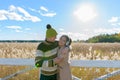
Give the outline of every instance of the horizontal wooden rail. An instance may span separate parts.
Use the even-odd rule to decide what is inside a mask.
[[[70,60],[70,65],[76,67],[91,67],[106,68],[120,68],[120,61],[116,60]],[[14,65],[19,66],[32,66],[32,67],[19,71],[6,77],[2,78],[0,78],[0,80],[7,80],[9,78],[25,72],[34,68],[34,62],[35,64],[34,59],[30,59],[20,58],[0,58],[0,65],[7,65],[16,66]],[[120,74],[120,70],[116,70],[118,71],[114,71],[111,73],[107,74],[93,80],[103,80],[112,76]],[[74,76],[73,75],[73,80],[80,80],[80,79]]]
[[[101,67],[106,68],[120,68],[120,61],[116,60],[71,60],[70,63],[71,66],[80,67],[98,67],[103,68]],[[14,65],[12,66],[17,65],[30,66],[34,66],[34,59],[30,59],[18,58],[0,58],[0,65]]]
[[[120,70],[117,70],[112,72],[99,77],[100,78],[93,79],[96,80],[104,80],[110,77],[115,76],[120,74]]]

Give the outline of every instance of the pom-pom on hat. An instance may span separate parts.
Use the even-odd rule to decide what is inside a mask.
[[[50,24],[47,24],[46,27],[47,29],[46,34],[46,38],[50,38],[56,36],[57,34],[56,30],[52,28]]]

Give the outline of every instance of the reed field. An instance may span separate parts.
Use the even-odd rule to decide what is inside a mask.
[[[71,47],[72,46],[70,59],[88,60],[120,60],[120,43],[72,43]],[[0,43],[0,58],[34,58],[35,56],[35,52],[37,47],[39,43]],[[72,67],[71,65],[71,71],[73,75],[78,77],[82,79],[83,80],[93,80],[93,79],[105,74],[112,72],[119,69],[115,68],[95,68],[77,67]],[[38,80],[39,75],[39,68],[38,70],[37,68],[32,70],[16,76],[12,78],[8,79],[11,80]],[[12,66],[0,65],[0,78],[2,78],[6,76],[11,74],[28,67],[29,66]],[[120,79],[120,75],[116,75],[116,76],[111,77],[105,80],[118,80]]]

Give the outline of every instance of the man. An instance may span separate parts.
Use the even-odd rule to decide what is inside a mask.
[[[40,70],[40,80],[57,80],[57,65],[52,61],[57,57],[58,45],[58,41],[55,41],[57,34],[56,30],[53,29],[50,24],[47,24],[46,27],[47,27],[46,36],[46,40],[41,43],[38,45],[35,59],[35,66],[37,67],[41,67]]]

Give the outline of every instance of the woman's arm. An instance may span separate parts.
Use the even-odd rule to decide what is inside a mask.
[[[64,60],[64,59],[67,55],[69,52],[69,48],[67,47],[65,48],[61,51],[60,56],[56,57],[54,60],[55,63],[58,64],[63,60]]]

